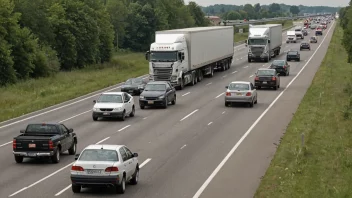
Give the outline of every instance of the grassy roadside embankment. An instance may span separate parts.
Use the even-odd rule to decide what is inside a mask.
[[[351,182],[352,184],[352,129],[351,125],[352,113],[352,69],[351,64],[346,63],[347,55],[341,43],[343,32],[340,26],[337,24],[326,56],[321,66],[315,76],[312,83],[287,129],[279,147],[256,193],[255,197],[268,197],[273,198],[277,197],[294,198],[301,197],[314,198],[312,197],[327,198],[333,198],[350,197],[352,193]],[[304,133],[304,144],[302,147],[301,138],[301,133]]]
[[[243,33],[235,33],[234,42],[238,42],[246,40],[248,37],[248,27],[249,29],[248,25],[244,26],[237,27],[239,28],[243,28],[245,32]],[[290,21],[285,21],[284,26],[283,24],[283,29],[288,28],[293,26],[293,24],[292,20],[288,20]],[[282,23],[281,21],[277,22],[278,21],[272,21],[274,22],[270,22],[266,23],[269,24]]]
[[[148,64],[143,53],[134,53],[120,52],[112,57],[111,61],[105,64],[90,66],[84,69],[70,72],[61,72],[54,76],[49,78],[33,79],[6,87],[0,88],[0,122],[51,106],[92,92],[124,81],[129,78],[143,75],[148,72]]]

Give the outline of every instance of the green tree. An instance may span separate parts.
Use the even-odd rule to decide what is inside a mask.
[[[294,14],[292,15],[297,15],[300,11],[299,7],[297,6],[291,6],[290,9],[290,13]]]
[[[269,8],[269,12],[276,13],[280,12],[281,8],[279,4],[275,3],[274,3],[270,5]]]
[[[261,7],[260,3],[258,3],[254,5],[254,9],[256,13],[259,13],[261,9]]]
[[[238,20],[242,18],[240,14],[241,13],[239,13],[236,11],[229,11],[227,14],[226,19],[229,20]]]
[[[248,19],[248,15],[246,11],[242,10],[240,10],[239,13],[241,15],[241,19]]]
[[[125,29],[128,23],[127,18],[128,13],[128,9],[124,1],[122,0],[109,0],[106,5],[106,9],[110,16],[110,20],[114,28],[115,35],[114,40],[114,45],[116,49],[120,46],[121,47],[124,41],[125,31]]]
[[[248,15],[248,19],[255,19],[256,17],[255,11],[253,6],[250,4],[246,4],[243,9]]]
[[[191,15],[195,21],[195,26],[208,26],[209,24],[209,20],[206,19],[204,13],[201,9],[201,7],[196,4],[197,3],[191,1],[190,3],[189,1],[188,7],[187,5],[189,11]]]

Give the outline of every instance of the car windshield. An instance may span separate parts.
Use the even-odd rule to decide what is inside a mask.
[[[100,96],[97,102],[100,103],[122,103],[122,97],[121,95],[113,94],[104,94]]]
[[[317,39],[314,37],[309,38],[312,40],[313,40]]]
[[[239,83],[231,83],[228,88],[230,90],[242,90],[240,91],[245,90],[249,90],[249,84]]]
[[[281,60],[274,60],[272,64],[272,65],[279,66],[284,66],[285,65],[285,61]]]
[[[129,85],[138,84],[136,85],[142,84],[143,80],[142,82],[142,79],[136,78],[134,79],[128,79],[125,83],[125,85]]]
[[[59,133],[59,130],[57,126],[56,125],[46,124],[31,124],[27,126],[26,133]]]
[[[275,71],[273,70],[258,70],[257,73],[258,76],[271,76],[275,75]]]
[[[118,161],[118,156],[116,151],[114,150],[95,149],[87,149],[86,151],[85,149],[81,155],[80,154],[79,161],[105,161],[114,162]]]
[[[145,88],[145,91],[165,91],[166,89],[166,85],[164,84],[147,84]]]
[[[289,54],[287,55],[297,55],[298,53],[299,52],[291,51],[287,53]]]

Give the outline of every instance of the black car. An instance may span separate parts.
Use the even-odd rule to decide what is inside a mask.
[[[288,51],[286,58],[287,61],[296,60],[296,61],[300,61],[300,55],[299,51]]]
[[[60,161],[60,154],[66,151],[71,155],[75,155],[77,146],[77,137],[73,130],[68,128],[64,124],[56,123],[36,123],[27,125],[26,129],[19,132],[23,133],[13,139],[13,152],[15,159],[16,163],[22,163],[24,158],[41,158],[46,157],[50,158],[52,162],[57,163]]]
[[[286,60],[274,60],[269,68],[271,69],[275,69],[277,73],[279,73],[281,75],[288,76],[290,72],[290,66],[287,62]]]
[[[301,43],[300,48],[300,50],[308,49],[308,50],[312,49],[310,47],[310,44],[308,43]]]
[[[147,106],[163,106],[161,107],[167,108],[168,104],[171,102],[172,106],[176,104],[176,91],[174,87],[168,82],[164,81],[156,81],[152,82],[149,82],[145,87],[144,91],[140,94],[139,103],[141,109],[143,109]]]
[[[269,88],[274,88],[276,91],[279,87],[280,89],[280,78],[276,70],[274,69],[263,69],[265,68],[257,70],[256,75],[254,82],[254,86],[258,89],[260,89],[264,87]]]
[[[304,36],[307,36],[308,34],[307,30],[303,29],[302,32]]]
[[[139,95],[144,89],[146,84],[147,84],[143,79],[139,78],[130,78],[132,79],[128,79],[121,88],[121,92],[126,92],[132,95]]]

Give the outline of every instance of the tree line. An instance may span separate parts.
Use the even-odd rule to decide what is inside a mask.
[[[69,71],[75,69],[79,69],[91,64],[97,64],[109,61],[115,49],[122,48],[137,51],[145,51],[154,40],[155,31],[169,29],[209,25],[209,21],[205,17],[200,6],[193,2],[186,5],[183,0],[0,0],[0,86],[16,83],[17,81],[32,78],[46,77],[54,74],[61,70]]]
[[[348,63],[352,63],[352,47],[351,43],[352,39],[352,0],[349,2],[349,6],[345,7],[340,9],[339,13],[340,25],[342,28],[344,32],[342,42],[345,49],[348,55],[348,59],[347,61]]]

